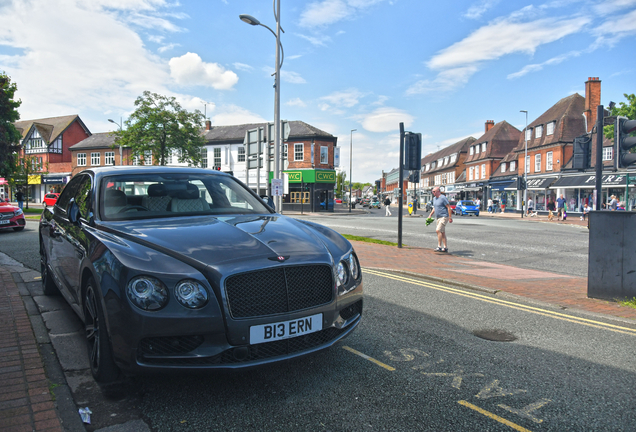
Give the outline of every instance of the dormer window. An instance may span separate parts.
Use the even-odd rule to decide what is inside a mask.
[[[516,161],[511,161],[510,164],[510,171],[512,172],[516,171]]]
[[[528,141],[532,139],[532,128],[528,129],[527,128],[525,135],[525,139]]]
[[[536,126],[535,131],[535,138],[539,138],[542,137],[543,133],[543,125],[538,125],[540,126]]]
[[[470,155],[473,155],[474,153],[474,148],[472,145],[470,148]]]
[[[448,156],[447,158],[446,156],[444,159],[444,165],[447,165],[449,160]]]
[[[506,171],[506,163],[504,162],[502,162],[501,167],[501,171],[502,173]]]
[[[479,153],[480,151],[480,146],[479,144],[475,146],[475,153]]]
[[[546,134],[548,136],[553,135],[554,133],[555,126],[556,122],[554,121],[547,123]]]
[[[450,156],[450,163],[452,164],[456,162],[457,158],[457,154],[454,154]]]
[[[482,149],[481,148],[482,153],[485,153],[486,151],[486,145],[487,145],[486,143],[482,143],[481,145]]]

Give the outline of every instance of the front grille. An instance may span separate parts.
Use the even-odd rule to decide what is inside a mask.
[[[329,303],[333,298],[334,287],[333,274],[330,266],[320,265],[283,267],[240,274],[229,277],[225,282],[225,286],[230,312],[233,318],[243,318],[263,316],[297,311]]]
[[[148,356],[146,352],[140,347],[138,354],[138,360],[140,364],[167,366],[201,366],[226,365],[246,363],[265,360],[271,358],[293,354],[312,349],[336,340],[353,327],[351,325],[341,329],[331,327],[318,332],[299,337],[278,341],[253,345],[248,347],[248,352],[238,358],[234,355],[236,348],[231,349],[215,356],[209,357],[173,358],[168,357],[164,358],[152,356]],[[154,338],[157,339],[169,339],[167,338]],[[241,347],[237,349],[245,349]]]
[[[0,220],[4,220],[13,218],[15,214],[14,212],[1,212],[0,215]]]
[[[200,335],[193,336],[161,337],[146,338],[141,341],[139,345],[139,352],[141,356],[157,356],[180,355],[186,354],[198,348],[204,342],[204,337]]]

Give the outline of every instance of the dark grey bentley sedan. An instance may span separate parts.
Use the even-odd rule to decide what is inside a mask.
[[[317,224],[297,220],[279,215],[243,184],[230,175],[208,169],[121,166],[86,170],[74,176],[66,186],[55,205],[43,211],[39,228],[42,280],[45,294],[61,293],[85,324],[88,353],[93,375],[98,382],[114,381],[121,374],[155,370],[247,367],[292,358],[328,347],[351,332],[360,323],[363,301],[361,271],[357,257],[350,243],[335,231]]]

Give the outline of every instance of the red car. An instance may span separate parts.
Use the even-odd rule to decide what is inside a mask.
[[[47,193],[44,198],[42,205],[45,210],[48,206],[54,206],[60,194],[58,193]]]
[[[22,209],[7,202],[0,202],[0,229],[12,229],[15,231],[20,231],[24,229],[26,224],[24,215]]]

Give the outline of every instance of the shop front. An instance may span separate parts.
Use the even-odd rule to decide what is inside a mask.
[[[559,179],[550,187],[554,192],[556,196],[563,195],[566,200],[569,211],[578,212],[582,211],[582,207],[587,203],[594,211],[596,206],[595,194],[596,188],[596,176],[592,174],[585,175],[565,176]],[[626,210],[632,210],[636,208],[636,191],[634,185],[636,178],[636,173],[622,173],[620,174],[607,174],[602,176],[601,203],[606,204],[611,201],[610,196],[615,195],[618,201],[624,203]],[[626,183],[629,176],[629,185]]]
[[[309,170],[297,170],[283,171],[287,176],[287,184],[286,193],[283,197],[283,211],[318,212],[334,212],[334,192],[336,181],[336,174],[335,170]]]
[[[528,200],[532,199],[535,212],[536,211],[547,211],[547,204],[551,201],[556,202],[556,196],[553,190],[549,187],[557,180],[557,176],[551,176],[549,177],[542,177],[528,178],[527,183],[527,194]]]
[[[469,182],[465,183],[455,183],[453,192],[454,192],[453,198],[452,200],[456,201],[461,200],[473,200],[480,199],[482,202],[487,195],[487,187],[485,182]],[[451,198],[447,199],[451,200]]]
[[[59,193],[61,192],[63,188],[70,179],[71,175],[70,173],[58,173],[54,174],[48,174],[42,175],[42,186],[40,192],[40,202],[45,194],[54,192]]]

